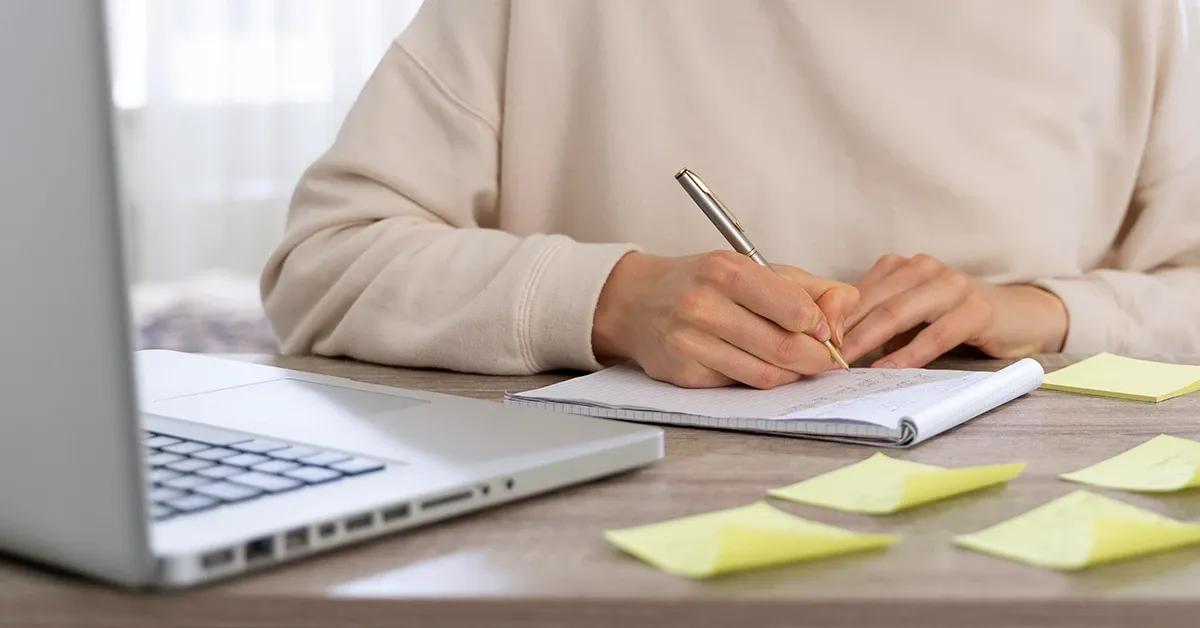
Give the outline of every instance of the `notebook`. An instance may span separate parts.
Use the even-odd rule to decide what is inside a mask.
[[[684,389],[648,378],[637,366],[621,365],[535,390],[506,395],[506,402],[568,413],[648,423],[767,433],[881,446],[904,447],[915,445],[1038,388],[1045,373],[1038,362],[1025,358],[997,372],[909,369],[855,369],[829,372],[770,390],[735,387],[711,389]]]

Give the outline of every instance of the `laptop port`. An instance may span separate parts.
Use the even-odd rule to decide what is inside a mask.
[[[366,513],[345,520],[345,528],[348,533],[356,532],[371,527],[373,520],[373,513]]]
[[[201,556],[201,565],[203,569],[210,570],[228,565],[232,563],[234,559],[234,552],[232,548],[225,548],[227,549],[216,550],[205,554]]]
[[[421,510],[430,510],[457,502],[469,499],[473,496],[473,491],[462,491],[464,492],[455,493],[437,497],[421,502]]]
[[[386,509],[382,513],[382,519],[383,523],[387,523],[405,518],[409,515],[410,509],[409,504],[403,504]]]
[[[246,563],[252,563],[272,558],[274,553],[274,537],[264,537],[248,542],[245,547]]]
[[[513,478],[508,478],[505,483],[505,486],[507,490],[513,490],[515,486],[515,482]]]
[[[337,531],[337,522],[326,522],[317,527],[317,535],[322,539],[328,539],[333,537]]]
[[[308,528],[297,528],[286,533],[284,541],[285,549],[289,552],[307,547],[309,543],[309,532]]]

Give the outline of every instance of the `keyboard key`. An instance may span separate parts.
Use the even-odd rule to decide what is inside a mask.
[[[193,494],[169,501],[167,505],[179,512],[193,512],[210,508],[216,506],[220,503],[212,498]]]
[[[149,456],[147,460],[151,466],[164,466],[171,463],[179,461],[184,459],[184,456],[178,454],[161,452]]]
[[[223,465],[219,465],[197,471],[197,474],[212,479],[223,479],[236,474],[244,473],[245,469],[238,467]]]
[[[265,492],[274,493],[295,489],[303,485],[300,481],[254,471],[230,477],[228,481],[243,485],[259,489]]]
[[[221,464],[243,467],[251,467],[255,465],[270,460],[265,456],[252,453],[245,453],[222,459]]]
[[[239,443],[231,445],[232,448],[245,452],[256,453],[263,453],[271,451],[284,449],[289,447],[288,443],[266,439],[256,439]]]
[[[181,473],[164,468],[156,468],[151,470],[148,475],[148,479],[152,482],[159,483],[179,477]]]
[[[169,518],[175,514],[174,510],[168,507],[158,504],[152,504],[150,507],[150,516],[155,520],[163,520]]]
[[[154,448],[166,447],[181,442],[180,440],[172,437],[160,435],[156,435],[143,441],[144,446]]]
[[[357,457],[348,460],[332,464],[330,468],[350,475],[354,475],[376,471],[381,469],[385,466],[381,462],[366,458]]]
[[[309,465],[326,466],[349,459],[349,455],[343,454],[336,452],[327,452],[329,451],[301,458],[300,462]]]
[[[221,481],[196,488],[194,492],[225,502],[238,502],[254,498],[262,494],[262,491],[256,488]]]
[[[184,496],[184,492],[176,489],[161,487],[152,489],[149,493],[149,499],[154,502],[164,502]]]
[[[162,451],[179,454],[186,455],[210,448],[210,446],[204,443],[184,441],[165,447],[161,448]]]
[[[324,468],[318,467],[307,466],[288,471],[283,474],[288,477],[299,480],[309,484],[316,484],[331,481],[339,478],[343,475],[339,472]]]
[[[152,415],[144,415],[143,420],[146,428],[160,435],[165,435],[184,440],[206,443],[212,446],[226,446],[230,444],[250,440],[251,437],[245,434],[217,427],[212,427],[196,423]]]
[[[189,458],[168,465],[165,468],[186,473],[191,473],[214,465],[215,463],[205,460]]]
[[[172,488],[184,490],[191,490],[201,486],[212,482],[214,480],[198,475],[184,475],[173,479],[162,482],[161,485]]]
[[[252,469],[259,472],[277,474],[299,467],[300,465],[297,463],[285,460],[269,460],[269,461],[254,465]]]
[[[197,458],[205,460],[216,461],[238,454],[235,450],[222,447],[214,447],[191,454],[192,458]]]
[[[296,460],[303,457],[321,453],[317,449],[309,447],[297,446],[292,446],[285,449],[271,451],[268,455],[274,458],[284,460]]]

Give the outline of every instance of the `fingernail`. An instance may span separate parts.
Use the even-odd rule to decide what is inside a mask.
[[[887,369],[896,368],[897,364],[892,360],[889,359],[876,362],[873,366],[877,368],[882,368]]]
[[[833,331],[834,335],[834,342],[839,348],[843,345],[844,339],[844,335],[845,317],[839,317]]]
[[[830,339],[830,331],[828,323],[822,318],[817,324],[813,332],[815,338],[823,342]]]

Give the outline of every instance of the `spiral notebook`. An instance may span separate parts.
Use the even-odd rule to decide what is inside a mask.
[[[1038,362],[1025,358],[997,372],[981,372],[917,369],[852,369],[848,371],[832,371],[770,390],[736,387],[712,389],[684,389],[648,378],[637,366],[621,365],[535,390],[506,395],[506,402],[568,413],[648,423],[766,433],[882,446],[909,447],[946,431],[1038,388],[1045,373]]]

